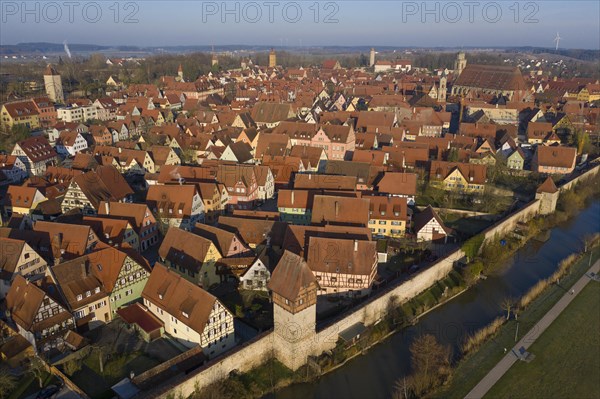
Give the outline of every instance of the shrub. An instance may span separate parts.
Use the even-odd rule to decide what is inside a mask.
[[[468,336],[462,346],[462,350],[463,356],[477,349],[489,338],[495,335],[498,331],[505,321],[505,317],[499,317],[494,319],[491,323],[477,331],[473,334]]]

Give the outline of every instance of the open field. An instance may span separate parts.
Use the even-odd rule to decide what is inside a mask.
[[[565,310],[528,350],[536,356],[532,363],[518,362],[494,385],[485,398],[546,398],[553,397],[596,398],[600,397],[600,340],[600,315],[597,306],[600,301],[600,284],[591,281]]]

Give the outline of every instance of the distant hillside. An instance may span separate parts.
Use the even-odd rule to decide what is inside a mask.
[[[417,50],[438,52],[463,50],[468,51],[499,51],[511,53],[549,54],[561,57],[567,57],[584,61],[600,61],[600,50],[586,49],[560,49],[556,51],[550,48],[526,46],[466,47],[455,48],[445,47],[381,46],[373,45],[378,52],[394,52],[406,50],[413,51]],[[154,47],[149,47],[125,45],[103,46],[102,45],[69,43],[70,50],[74,53],[87,53],[105,51],[128,52],[167,53],[207,52],[212,50],[212,46],[204,45],[181,45]],[[44,54],[59,53],[64,52],[64,45],[59,43],[36,42],[38,43],[21,43],[14,45],[0,45],[0,54],[5,55],[44,53]],[[276,48],[280,51],[320,54],[360,53],[368,52],[371,46],[333,46],[313,46]],[[213,48],[217,51],[265,51],[272,46],[260,45],[220,45]]]
[[[21,43],[14,45],[0,45],[0,53],[8,55],[9,54],[36,53],[55,53],[64,51],[64,45],[61,43],[53,43],[39,42],[37,43]],[[68,45],[70,50],[74,52],[89,52],[107,50],[112,47],[89,44],[73,44],[69,43]]]

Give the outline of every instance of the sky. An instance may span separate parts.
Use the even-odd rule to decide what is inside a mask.
[[[28,42],[81,43],[107,45],[165,46],[182,45],[222,45],[315,46],[340,45],[442,47],[531,46],[554,47],[556,34],[560,34],[560,48],[600,49],[600,1],[501,1],[384,1],[352,0],[330,1],[204,1],[124,0],[68,1],[16,1],[0,0],[0,44],[12,44]]]

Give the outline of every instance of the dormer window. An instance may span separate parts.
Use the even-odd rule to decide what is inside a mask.
[[[79,295],[77,295],[76,299],[78,300],[76,301],[81,301],[82,300],[82,296],[80,293]]]
[[[163,294],[158,294],[159,299],[163,300],[161,299],[163,299]]]
[[[90,291],[86,291],[86,297],[88,297],[92,294],[91,293]]]
[[[189,314],[183,311],[182,310],[182,315],[187,318],[189,318]]]

